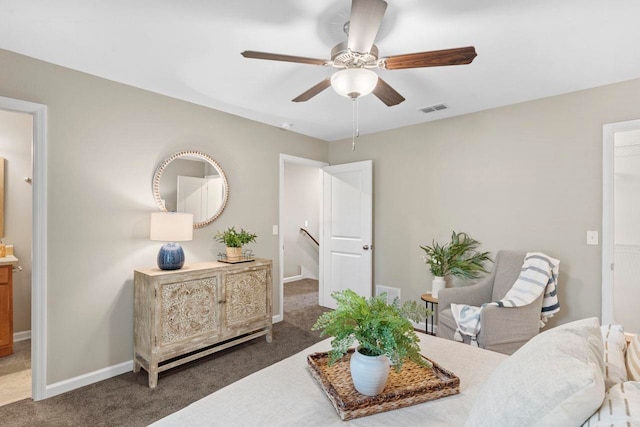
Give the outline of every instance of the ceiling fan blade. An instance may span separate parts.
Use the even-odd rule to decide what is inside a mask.
[[[248,58],[270,60],[289,62],[301,63],[315,65],[328,65],[328,61],[323,59],[310,58],[297,56],[278,54],[262,52],[254,51],[244,51],[240,53],[243,57]]]
[[[373,94],[384,103],[388,106],[393,106],[399,104],[406,99],[396,91],[389,85],[385,81],[378,77],[378,82],[376,86],[373,91]]]
[[[292,100],[294,102],[304,102],[310,99],[329,87],[331,86],[331,81],[329,77],[328,77],[322,81]]]
[[[389,69],[389,70],[428,67],[470,64],[477,55],[474,46],[467,47],[450,49],[409,54],[390,56],[381,60],[380,68]]]
[[[348,47],[351,51],[359,53],[368,53],[371,49],[380,26],[388,4],[383,0],[352,0],[352,5],[349,24],[348,39]]]

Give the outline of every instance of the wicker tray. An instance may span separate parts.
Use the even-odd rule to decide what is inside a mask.
[[[459,393],[460,380],[457,376],[439,366],[434,362],[426,358],[433,364],[433,368],[424,368],[410,361],[405,362],[401,372],[397,373],[391,369],[387,383],[382,393],[372,397],[363,395],[356,391],[352,382],[349,368],[350,358],[354,350],[350,349],[347,355],[330,367],[328,365],[328,352],[310,354],[307,358],[310,370],[313,376],[320,384],[343,421],[405,407]]]

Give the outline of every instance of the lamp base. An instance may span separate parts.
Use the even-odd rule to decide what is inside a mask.
[[[157,262],[158,267],[163,270],[175,270],[179,269],[183,267],[185,261],[185,257],[184,252],[181,246],[176,243],[171,242],[163,245],[158,253]]]

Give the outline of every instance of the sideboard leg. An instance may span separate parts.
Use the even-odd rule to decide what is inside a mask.
[[[149,379],[148,377],[149,383],[149,388],[153,389],[154,388],[157,386],[158,378],[158,374],[156,370],[154,373],[152,369],[152,372],[149,372]]]

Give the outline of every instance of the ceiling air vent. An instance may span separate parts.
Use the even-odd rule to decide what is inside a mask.
[[[448,108],[447,105],[443,104],[438,104],[434,105],[421,108],[418,110],[424,113],[429,113],[446,109]]]

